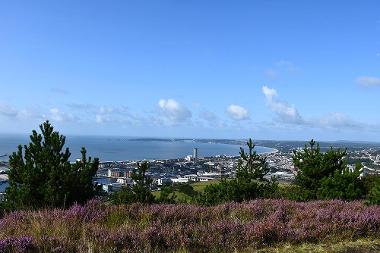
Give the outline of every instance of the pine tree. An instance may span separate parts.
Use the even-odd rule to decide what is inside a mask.
[[[11,155],[9,161],[10,166],[9,175],[9,186],[6,191],[6,201],[5,206],[9,209],[33,209],[45,207],[65,207],[69,206],[75,202],[82,203],[96,195],[97,189],[92,180],[96,173],[99,163],[98,159],[86,159],[86,150],[82,147],[82,159],[72,165],[69,160],[71,155],[69,148],[64,149],[66,138],[55,131],[49,121],[47,121],[40,125],[41,135],[34,130],[30,138],[31,142],[23,147],[19,144],[18,151]]]
[[[138,163],[137,168],[132,174],[131,177],[135,183],[131,188],[127,187],[123,187],[121,191],[113,193],[110,197],[110,200],[115,204],[125,204],[137,202],[142,203],[152,203],[156,200],[151,192],[151,187],[153,180],[149,177],[146,174],[150,167],[149,163],[145,161],[146,162]]]
[[[335,172],[342,173],[347,168],[347,164],[345,157],[347,154],[346,150],[335,149],[331,148],[326,152],[321,152],[319,144],[312,140],[310,140],[309,145],[305,145],[304,149],[297,151],[293,151],[293,162],[296,169],[298,169],[298,173],[296,177],[295,183],[303,189],[306,199],[317,198],[317,194],[318,190],[321,186],[321,180],[327,177],[332,176]]]
[[[365,189],[364,185],[362,181],[359,177],[361,172],[362,166],[361,164],[357,164],[354,170],[350,170],[349,168],[346,168],[341,171],[337,170],[331,175],[322,179],[320,188],[318,190],[318,198],[325,199],[334,199],[353,200],[362,198],[365,193]]]
[[[240,158],[237,167],[236,171],[238,172],[236,176],[238,180],[243,181],[249,181],[253,180],[264,181],[268,181],[264,177],[269,171],[268,165],[266,161],[266,157],[258,155],[254,149],[255,145],[254,146],[253,142],[251,138],[247,141],[248,150],[247,154],[244,149],[240,146]]]
[[[366,175],[363,179],[365,187],[366,194],[367,194],[366,198],[366,202],[367,204],[380,205],[380,176],[378,175]]]
[[[144,162],[138,164],[137,170],[133,173],[132,172],[131,178],[137,183],[133,186],[132,190],[134,193],[136,198],[136,202],[145,203],[153,203],[154,201],[154,197],[150,190],[153,180],[145,174],[149,170],[150,166],[148,162],[144,161]]]
[[[264,177],[269,173],[269,168],[265,157],[258,155],[254,149],[255,146],[251,138],[247,141],[248,150],[247,154],[243,148],[240,148],[240,157],[236,171],[236,178],[230,180],[226,179],[222,179],[220,183],[206,186],[203,194],[195,197],[196,201],[205,205],[212,205],[230,201],[234,201],[238,202],[250,200],[260,197],[270,197],[277,191],[278,187],[276,180],[269,180]]]

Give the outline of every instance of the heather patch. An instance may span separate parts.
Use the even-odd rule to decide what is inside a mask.
[[[296,245],[304,243],[321,243],[368,238],[380,239],[380,206],[366,206],[363,202],[327,201],[297,202],[286,200],[276,200],[260,199],[243,203],[230,203],[209,207],[182,204],[178,205],[144,205],[140,204],[122,205],[109,205],[97,200],[91,201],[84,205],[76,205],[66,210],[58,209],[34,211],[22,211],[6,214],[0,221],[0,245],[3,252],[164,252],[177,252],[181,251],[198,252],[243,251],[247,249],[258,249],[280,245]]]

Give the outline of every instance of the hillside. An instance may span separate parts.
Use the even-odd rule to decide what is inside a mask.
[[[266,252],[275,252],[279,250],[287,252],[309,252],[315,250],[330,252],[338,252],[347,249],[363,249],[369,252],[379,249],[380,215],[380,206],[365,206],[362,202],[324,201],[316,201],[301,203],[284,200],[259,200],[243,203],[229,203],[212,207],[203,207],[185,204],[173,205],[144,205],[140,204],[124,205],[110,205],[100,201],[94,200],[83,206],[76,205],[67,210],[60,209],[35,211],[19,211],[8,214],[0,220],[0,249],[4,252],[149,252],[251,252],[255,250]],[[351,241],[346,246],[345,241]]]

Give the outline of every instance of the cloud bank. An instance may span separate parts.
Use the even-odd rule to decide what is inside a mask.
[[[275,113],[277,123],[283,123],[293,125],[301,126],[310,128],[314,128],[334,130],[354,130],[363,129],[374,130],[378,129],[378,126],[374,125],[365,124],[354,120],[342,113],[334,112],[322,117],[314,119],[306,119],[302,116],[300,114],[294,105],[291,105],[285,101],[278,100],[278,94],[276,90],[263,85],[262,92],[266,99],[267,104],[271,111]]]
[[[190,110],[173,99],[160,99],[158,103],[161,115],[165,120],[166,121],[171,124],[176,124],[181,123],[186,121],[192,117],[192,114]]]
[[[232,104],[226,109],[227,113],[231,119],[239,121],[244,120],[245,120],[249,119],[249,114],[248,110],[241,106],[233,104]]]

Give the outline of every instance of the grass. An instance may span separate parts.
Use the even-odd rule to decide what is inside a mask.
[[[193,188],[195,192],[202,193],[203,193],[206,186],[219,183],[221,179],[215,179],[210,181],[204,182],[194,182],[189,184],[193,187]],[[177,190],[176,192],[175,190],[176,197],[176,201],[179,203],[191,203],[192,197],[184,193]],[[283,192],[287,193],[292,188],[295,186],[289,183],[279,183],[279,193]],[[156,191],[152,193],[157,199],[160,195],[160,191]]]
[[[213,180],[205,182],[198,182],[190,183],[194,190],[195,191],[202,194],[206,186],[217,183],[221,180],[217,179],[214,179],[216,180]],[[177,202],[182,203],[190,203],[192,198],[192,197],[184,193],[179,191],[175,191],[176,198]],[[158,197],[160,195],[160,191],[156,191],[152,193],[155,197]]]
[[[365,238],[354,241],[344,241],[332,243],[306,244],[297,245],[293,245],[289,244],[271,248],[271,247],[258,250],[253,250],[241,251],[244,252],[272,253],[305,253],[309,252],[314,253],[371,253],[380,252],[380,239],[369,239]]]
[[[205,182],[198,182],[191,184],[193,187],[195,191],[203,193],[202,192],[204,191],[205,187],[209,185],[218,183],[221,180],[217,179],[214,179],[216,180],[213,180]]]

